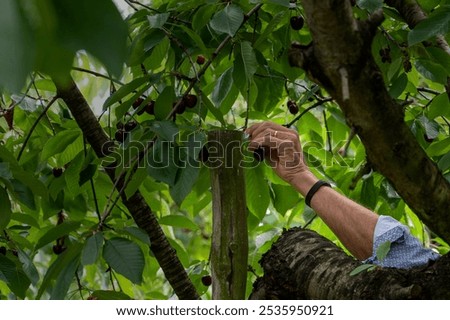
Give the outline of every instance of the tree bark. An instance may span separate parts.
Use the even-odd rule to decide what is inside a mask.
[[[426,154],[417,142],[410,129],[405,123],[402,107],[392,99],[387,91],[380,71],[371,54],[371,43],[377,27],[382,21],[382,15],[378,12],[371,16],[367,21],[361,22],[354,19],[349,1],[326,0],[322,1],[303,0],[303,5],[313,40],[309,46],[293,46],[289,56],[291,65],[304,68],[312,79],[325,88],[340,106],[350,127],[358,134],[366,149],[368,159],[374,168],[386,177],[409,206],[431,229],[445,240],[450,243],[450,220],[447,215],[450,204],[450,185],[434,163]]]
[[[260,262],[264,270],[264,276],[255,282],[253,291],[250,297],[252,299],[450,299],[450,256],[448,255],[442,257],[432,265],[426,267],[407,270],[377,267],[371,271],[364,271],[353,276],[349,275],[361,263],[346,254],[331,242],[313,231],[299,228],[294,228],[285,232],[263,257]]]
[[[213,227],[211,251],[212,291],[213,299],[236,299],[241,300],[245,298],[247,272],[248,246],[247,213],[245,191],[244,170],[241,163],[242,159],[242,131],[232,131],[218,130],[209,132],[208,139],[209,160],[208,164],[210,168],[212,195],[213,219]]]
[[[179,299],[199,299],[199,296],[194,286],[190,280],[175,251],[171,246],[151,209],[138,190],[133,195],[127,198],[123,192],[122,197],[122,201],[129,211],[138,226],[148,234],[151,243],[150,248],[154,254],[164,273]],[[60,84],[55,81],[57,88],[57,94],[65,103],[68,107],[85,137],[99,158],[107,157],[114,149],[114,142],[110,140],[97,120],[89,105],[73,81],[64,85]],[[120,191],[123,185],[123,180],[116,183],[114,168],[110,167],[105,167],[105,171],[116,185],[117,190]]]

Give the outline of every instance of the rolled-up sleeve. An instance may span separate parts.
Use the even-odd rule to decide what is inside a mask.
[[[436,260],[441,256],[430,249],[424,248],[417,238],[411,235],[408,228],[393,218],[388,216],[380,216],[376,225],[374,233],[373,246],[373,251],[372,256],[365,260],[364,263],[369,263],[382,266],[383,267],[404,268],[406,269],[425,265],[432,261]],[[377,251],[380,245],[387,242],[391,243],[390,249],[386,257],[381,262],[377,258]]]

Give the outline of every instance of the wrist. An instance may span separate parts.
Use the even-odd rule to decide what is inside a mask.
[[[291,185],[299,192],[304,196],[305,196],[312,187],[319,179],[313,174],[309,171],[303,171],[305,172],[300,172],[296,174],[290,182]]]

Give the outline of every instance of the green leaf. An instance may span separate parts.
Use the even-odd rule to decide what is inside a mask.
[[[362,185],[361,194],[361,202],[366,206],[372,209],[374,209],[377,203],[378,196],[377,189],[374,184],[374,180],[373,176],[371,176],[366,179],[365,178]]]
[[[436,139],[439,133],[440,127],[438,123],[434,121],[429,119],[423,115],[418,118],[418,119],[424,130],[426,135],[429,139]]]
[[[79,183],[81,167],[82,167],[84,158],[84,153],[82,150],[75,158],[70,164],[64,172],[64,178],[66,182],[66,189],[71,197],[75,198],[81,192]]]
[[[20,167],[17,167],[14,171],[13,173],[16,180],[18,181],[31,191],[31,193],[37,196],[43,197],[47,197],[47,191],[45,186],[43,182],[35,177],[34,175],[29,172],[27,172]]]
[[[5,256],[0,253],[0,280],[5,282],[12,292],[20,298],[24,300],[26,292],[30,284],[30,281],[21,268],[20,268],[12,261]]]
[[[263,0],[263,3],[269,3],[283,6],[284,7],[289,8],[291,7],[290,2],[290,0]]]
[[[444,172],[450,168],[450,152],[446,154],[439,160],[438,165],[439,169]]]
[[[167,141],[161,141],[159,138],[155,143],[151,151],[150,156],[148,160],[148,165],[147,170],[148,174],[156,180],[166,183],[171,186],[175,185],[176,176],[178,168],[175,156],[175,148]]]
[[[428,118],[433,119],[440,116],[449,117],[450,117],[450,102],[447,93],[442,93],[434,98],[428,108]]]
[[[162,28],[163,26],[167,21],[170,15],[170,13],[160,13],[162,14],[158,14],[152,15],[147,17],[151,28]]]
[[[167,117],[170,113],[173,107],[173,103],[174,103],[176,99],[174,89],[172,86],[168,86],[164,88],[164,89],[159,95],[156,101],[155,102],[155,116],[157,120],[166,120]]]
[[[146,232],[139,228],[135,227],[127,227],[122,230],[132,237],[141,241],[145,244],[149,246],[151,245],[150,239],[148,234]]]
[[[31,215],[27,213],[25,213],[13,212],[11,218],[11,219],[21,223],[22,224],[31,226],[36,228],[37,229],[41,228],[37,220]]]
[[[382,8],[383,2],[382,0],[357,0],[357,4],[361,9],[365,9],[369,11],[371,13],[381,8]]]
[[[78,129],[73,129],[71,130],[64,130],[52,137],[46,142],[43,148],[41,155],[41,160],[46,160],[57,154],[61,153],[81,135],[81,131]]]
[[[145,84],[149,82],[150,80],[149,76],[145,76],[133,80],[127,84],[126,84],[121,87],[108,98],[106,100],[103,107],[103,110],[105,110],[113,104],[122,100],[128,95],[138,88]]]
[[[355,268],[350,274],[350,276],[354,276],[364,271],[370,271],[376,268],[376,266],[371,264],[362,264]]]
[[[12,95],[11,99],[18,103],[19,108],[25,111],[31,112],[35,112],[37,109],[39,105],[36,100],[35,100],[23,95]]]
[[[13,177],[10,167],[10,164],[6,162],[2,162],[1,164],[0,162],[0,178],[2,178],[6,180],[11,180]]]
[[[249,81],[251,81],[255,72],[256,72],[258,65],[255,54],[252,47],[251,43],[247,41],[242,41],[241,44],[241,56],[243,68],[245,72],[246,78]]]
[[[447,72],[441,65],[430,60],[422,59],[418,59],[416,62],[415,66],[416,68],[419,72],[421,74],[426,78],[435,82],[441,83],[442,84],[446,84],[447,76]]]
[[[26,185],[21,182],[21,181],[13,179],[11,182],[13,186],[13,193],[15,197],[29,208],[33,210],[36,210],[36,205],[34,195],[31,189]]]
[[[166,37],[165,33],[160,30],[154,30],[154,31],[144,38],[144,52],[147,54],[157,45],[162,42],[162,40]]]
[[[60,300],[64,299],[69,289],[79,265],[79,255],[76,255],[66,264],[59,274],[56,280],[53,288],[51,294],[50,299],[55,300]]]
[[[201,100],[203,105],[205,105],[209,112],[211,113],[215,120],[219,121],[224,127],[226,124],[224,118],[224,116],[220,109],[215,107],[208,97],[202,94]]]
[[[212,5],[205,5],[199,8],[194,15],[192,21],[192,27],[194,31],[199,32],[203,27],[207,25],[210,20],[216,9],[216,5],[214,4]]]
[[[391,242],[389,241],[387,241],[378,246],[378,247],[376,251],[376,254],[378,261],[382,262],[386,257],[389,252],[391,247]]]
[[[101,232],[97,232],[86,240],[81,256],[81,261],[82,265],[86,266],[87,265],[94,264],[97,260],[101,253],[103,244],[103,235]]]
[[[126,187],[125,192],[126,196],[129,197],[133,195],[139,188],[146,178],[148,177],[146,168],[142,167],[143,168],[138,168],[135,173]]]
[[[441,1],[442,0],[419,0],[417,1],[421,8],[422,8],[427,12],[429,12],[433,10]]]
[[[53,81],[52,81],[48,79],[38,79],[34,81],[37,89],[49,92],[56,93],[56,87]]]
[[[26,80],[27,75],[31,71],[33,63],[34,46],[32,33],[27,23],[24,13],[20,7],[20,2],[16,0],[2,0],[0,6],[0,71],[0,88],[5,88],[13,92],[19,92]]]
[[[447,70],[449,77],[450,75],[450,54],[449,54],[441,48],[437,47],[427,47],[426,50],[427,54],[433,59],[433,61],[439,64],[446,70]]]
[[[143,253],[138,245],[128,239],[122,238],[115,238],[106,241],[103,251],[103,256],[107,263],[117,272],[136,284],[140,284],[142,281],[142,275],[145,264],[145,261]]]
[[[93,297],[97,299],[98,300],[133,300],[131,297],[126,294],[122,292],[111,291],[105,290],[96,290],[90,295]]]
[[[163,217],[159,219],[159,223],[162,225],[169,225],[169,226],[181,228],[185,229],[194,230],[192,231],[198,230],[199,227],[187,217],[182,215],[169,215]]]
[[[218,33],[225,33],[233,37],[237,31],[240,27],[244,20],[244,14],[242,10],[238,6],[231,4],[232,5],[227,5],[224,9],[219,12],[215,14],[210,23],[211,28]]]
[[[402,73],[398,78],[392,81],[392,84],[390,88],[389,89],[389,93],[392,98],[397,98],[402,94],[406,87],[408,83],[408,78],[406,74],[404,73]]]
[[[295,207],[295,206],[299,201],[299,193],[290,186],[285,186],[274,184],[272,184],[271,187],[274,192],[273,204],[275,208],[280,214],[284,216],[287,211]]]
[[[39,274],[32,260],[22,249],[18,248],[18,257],[22,265],[24,273],[27,275],[28,279],[30,279],[32,284],[35,285],[38,283],[39,279]]]
[[[194,41],[196,45],[200,50],[202,52],[206,54],[208,51],[201,37],[196,33],[192,30],[183,25],[178,26]]]
[[[135,66],[141,64],[148,56],[151,52],[153,48],[158,46],[166,37],[164,33],[161,29],[153,29],[147,32],[140,32],[134,39],[131,45],[130,52],[127,62],[128,66]]]
[[[257,217],[262,220],[266,214],[266,211],[269,205],[270,199],[269,189],[264,177],[264,171],[261,164],[258,167],[245,169],[246,191],[246,197],[247,205],[250,211]]]
[[[236,49],[235,53],[235,57],[233,71],[233,76],[234,86],[238,88],[242,95],[245,97],[247,96],[246,92],[249,84],[248,81],[245,71],[240,51],[240,49]]]
[[[144,87],[147,88],[152,85],[155,81],[159,80],[159,75],[157,74],[155,75],[149,75],[135,79],[128,83],[122,86],[107,99],[106,100],[103,106],[103,110],[105,110],[111,106],[115,103],[120,101],[124,99],[128,95],[132,93],[137,89],[145,84],[148,84]],[[133,100],[131,103],[135,102]]]
[[[274,15],[273,17],[269,23],[262,33],[259,36],[253,45],[254,48],[261,49],[262,45],[269,37],[272,32],[277,28],[288,12],[289,11],[283,10]]]
[[[41,237],[40,237],[35,246],[35,250],[37,250],[41,248],[47,244],[57,239],[67,235],[71,232],[76,230],[80,227],[81,223],[79,222],[67,221],[49,230]]]
[[[151,130],[157,134],[162,140],[171,142],[174,141],[179,132],[179,130],[177,126],[174,122],[170,121],[153,121],[150,127],[150,131]]]
[[[177,178],[173,187],[170,188],[170,193],[174,201],[180,206],[185,198],[191,191],[194,185],[197,180],[199,174],[200,168],[199,164],[190,165],[190,163],[186,163],[179,167],[177,174]]]
[[[214,104],[216,108],[219,108],[229,93],[233,85],[233,68],[231,67],[221,74],[217,81],[211,96],[211,99]]]
[[[9,223],[12,215],[11,204],[7,190],[1,187],[0,188],[0,232],[4,233],[3,232],[3,231]]]
[[[80,0],[76,1],[68,0],[52,0],[58,20],[58,27],[57,31],[59,40],[66,48],[70,48],[74,52],[84,49],[102,61],[108,70],[118,77],[121,73],[127,52],[126,44],[128,32],[128,28],[114,4],[111,0]]]
[[[408,37],[408,42],[409,46],[416,44],[423,41],[440,34],[444,35],[450,32],[450,6],[446,5],[441,7],[436,10],[426,19],[420,22],[409,32]]]
[[[129,110],[134,101],[142,96],[142,94],[153,84],[151,83],[147,83],[146,85],[140,88],[132,95],[131,95],[129,99],[121,103],[115,110],[115,114],[117,119],[122,119],[126,114]]]
[[[36,298],[37,301],[47,289],[58,277],[61,272],[70,264],[79,257],[82,247],[81,243],[76,243],[73,245],[68,247],[68,249],[58,256],[58,257],[48,269],[40,286]]]
[[[430,145],[426,150],[427,154],[430,156],[437,156],[445,154],[450,151],[450,138],[446,138],[446,139],[440,141],[436,141],[430,144]]]

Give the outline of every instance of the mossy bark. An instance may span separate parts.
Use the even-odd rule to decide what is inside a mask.
[[[247,213],[246,206],[244,171],[241,165],[242,157],[242,141],[243,133],[239,131],[211,131],[208,136],[208,142],[209,158],[208,163],[210,167],[213,204],[213,230],[211,251],[212,289],[214,299],[244,299],[246,286],[248,251]]]

